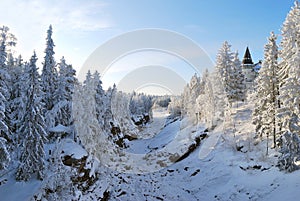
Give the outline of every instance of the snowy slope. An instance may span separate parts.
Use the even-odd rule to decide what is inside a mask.
[[[254,145],[249,140],[253,135],[253,126],[249,121],[251,114],[251,105],[242,105],[233,110],[233,118],[237,120],[236,131],[235,137],[231,131],[231,127],[226,124],[218,126],[214,131],[209,133],[209,137],[202,142],[200,146],[185,159],[155,172],[144,174],[113,173],[111,180],[114,181],[110,188],[111,192],[111,200],[178,200],[182,201],[187,200],[275,200],[298,200],[300,193],[298,190],[300,171],[289,174],[280,171],[275,167],[277,159],[275,150],[272,150],[268,157],[265,156],[265,143]],[[137,142],[139,149],[143,142],[147,145],[151,142],[157,142],[160,146],[162,138],[158,134],[156,139]],[[240,151],[235,151],[236,144],[245,147]],[[190,132],[197,127],[189,128]],[[133,142],[133,150],[136,148]],[[166,138],[166,142],[170,139]]]

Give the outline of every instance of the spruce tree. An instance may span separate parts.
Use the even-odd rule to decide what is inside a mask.
[[[49,111],[53,108],[55,102],[54,95],[57,88],[57,83],[58,75],[56,67],[56,63],[54,57],[55,52],[54,51],[54,43],[52,39],[52,26],[50,25],[48,30],[47,33],[46,44],[45,55],[43,65],[41,78],[42,86],[42,90],[44,94],[43,97],[43,101],[45,105],[45,109]]]
[[[22,149],[20,160],[20,164],[17,171],[16,176],[16,180],[22,180],[26,181],[30,179],[33,174],[37,174],[37,179],[43,179],[44,175],[44,169],[45,165],[44,160],[45,155],[44,150],[44,144],[46,141],[47,134],[45,130],[45,125],[42,111],[43,105],[41,101],[42,95],[40,83],[40,78],[38,73],[38,69],[36,65],[37,58],[35,52],[31,58],[29,65],[25,69],[24,76],[24,80],[23,97],[26,97],[25,104],[26,113],[25,114],[22,123],[18,133],[24,134],[24,137],[21,149]]]
[[[261,68],[258,76],[256,80],[256,97],[255,108],[253,114],[253,121],[256,126],[257,137],[258,136],[262,137],[262,135],[269,137],[270,133],[273,137],[273,146],[277,145],[276,144],[276,114],[278,107],[278,81],[277,77],[278,69],[278,48],[276,44],[276,40],[277,38],[272,31],[268,41],[269,42],[265,45],[264,56],[264,61]]]

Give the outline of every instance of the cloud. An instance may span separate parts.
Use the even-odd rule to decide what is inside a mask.
[[[74,1],[70,0],[60,1],[56,0],[50,1],[26,0],[17,1],[19,0],[5,0],[1,2],[0,13],[0,17],[6,21],[15,22],[20,24],[30,24],[30,26],[40,26],[47,25],[51,24],[63,30],[82,31],[93,31],[105,28],[111,27],[112,23],[108,16],[105,12],[105,8],[107,4],[97,1]]]
[[[13,34],[17,37],[18,41],[16,50],[17,54],[22,54],[24,59],[27,60],[32,54],[33,50],[36,50],[40,62],[42,62],[44,47],[45,49],[45,44],[46,32],[50,24],[52,24],[54,33],[53,34],[54,41],[57,35],[61,38],[72,36],[74,39],[82,37],[83,33],[86,38],[91,32],[107,28],[111,28],[113,25],[112,19],[108,13],[107,8],[108,4],[102,1],[94,0],[86,0],[88,1],[79,0],[75,1],[71,0],[21,0],[1,0],[0,5],[0,25],[4,25],[8,26]],[[59,47],[54,50],[58,52],[61,47]]]

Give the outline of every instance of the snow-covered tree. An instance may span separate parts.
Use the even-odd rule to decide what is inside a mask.
[[[107,139],[107,136],[104,131],[100,126],[97,118],[96,109],[96,101],[95,99],[96,91],[94,83],[86,80],[85,84],[82,86],[80,85],[76,86],[73,97],[73,106],[72,110],[74,121],[75,128],[81,143],[89,154],[87,161],[90,169],[95,169],[98,163],[98,159],[102,164],[105,163],[105,158],[108,152],[113,150],[107,148],[109,143]]]
[[[52,26],[50,25],[48,30],[47,32],[46,45],[45,54],[42,71],[41,79],[42,83],[43,97],[43,101],[45,105],[45,109],[50,111],[53,107],[55,102],[54,96],[57,86],[58,72],[57,74],[56,63],[54,57],[55,52],[54,51],[54,43],[52,39]]]
[[[288,14],[282,27],[282,40],[280,46],[282,48],[279,55],[282,60],[279,66],[280,69],[278,78],[279,84],[279,95],[278,97],[280,105],[277,114],[280,128],[279,132],[281,136],[279,140],[279,144],[282,154],[279,158],[279,165],[281,169],[285,169],[291,171],[295,169],[295,161],[300,154],[298,149],[299,145],[299,134],[300,100],[300,43],[299,39],[300,35],[300,6],[298,1],[295,1],[295,5]]]
[[[44,175],[44,170],[45,166],[44,159],[45,155],[44,150],[44,144],[46,140],[47,134],[45,131],[45,126],[42,109],[41,94],[40,78],[38,73],[38,69],[36,65],[37,58],[35,52],[31,58],[29,65],[25,69],[24,75],[25,77],[24,81],[23,93],[23,97],[26,97],[25,104],[26,113],[24,115],[22,125],[19,129],[18,133],[24,135],[23,142],[21,147],[22,151],[20,159],[20,164],[17,171],[16,176],[16,180],[23,180],[27,181],[33,174],[37,174],[37,179],[43,179]]]
[[[0,47],[0,137],[4,137],[7,141],[11,141],[12,140],[10,134],[9,129],[7,125],[9,121],[8,118],[7,114],[7,110],[9,94],[8,84],[7,81],[9,80],[9,76],[7,72],[6,65],[6,61],[7,57],[5,39],[6,36],[2,34],[2,41]]]
[[[280,92],[279,99],[282,104],[281,108],[278,111],[281,124],[283,131],[287,128],[288,122],[292,115],[293,114],[297,114],[295,115],[300,116],[300,104],[299,100],[300,94],[300,42],[295,42],[295,46],[294,48],[295,54],[292,55],[291,58],[287,58],[284,62],[286,63],[286,67],[288,70],[288,74],[286,78],[281,83],[279,91]],[[300,32],[299,35],[300,37]]]
[[[6,50],[6,35],[2,32],[1,38],[2,38],[1,42],[0,51],[0,169],[2,169],[6,168],[10,159],[10,155],[8,151],[7,150],[6,142],[12,140],[12,138],[10,135],[9,129],[7,125],[7,120],[6,109],[8,104],[8,100],[7,99],[9,91],[8,92],[7,82],[8,76],[6,66],[6,61],[7,57]]]
[[[293,114],[291,118],[289,119],[287,128],[283,133],[279,139],[279,144],[280,148],[279,152],[281,153],[278,160],[278,165],[279,169],[289,172],[299,169],[300,153],[300,137],[299,139],[300,131],[300,120],[298,116],[294,114]]]
[[[280,44],[281,50],[279,53],[279,57],[280,57],[282,61],[280,62],[279,81],[280,86],[284,84],[289,73],[290,63],[291,59],[296,53],[295,45],[299,38],[300,34],[300,6],[298,1],[295,1],[295,4],[290,11],[287,16],[282,26],[281,33],[282,38]]]
[[[230,51],[231,45],[229,45],[227,41],[225,41],[219,51],[217,55],[216,62],[216,70],[218,73],[222,82],[225,91],[230,102],[244,99],[244,91],[245,87],[244,82],[244,77],[242,72],[241,65],[240,61],[238,57],[238,53],[234,53]]]
[[[227,98],[221,79],[221,75],[220,75],[218,70],[214,69],[214,70],[211,74],[207,71],[205,72],[201,83],[202,89],[200,94],[197,98],[196,101],[196,105],[195,109],[198,113],[199,117],[200,120],[204,121],[206,125],[208,128],[212,128],[220,124],[224,119],[224,114],[225,110],[228,106],[228,102]]]
[[[8,164],[10,161],[10,155],[8,151],[7,152],[6,141],[4,138],[0,137],[0,170],[7,168]]]
[[[130,96],[129,107],[130,114],[136,123],[137,120],[140,120],[146,116],[150,117],[149,118],[149,121],[152,116],[152,107],[153,103],[152,102],[152,98],[146,94],[133,92]],[[168,105],[169,103],[168,101],[164,101],[168,104],[165,105]],[[156,100],[159,102],[160,102],[160,100]]]
[[[115,94],[117,89],[116,90],[116,86],[114,83],[113,88],[109,87],[105,94],[104,105],[105,105],[104,118],[104,128],[106,132],[110,132],[111,130],[111,124],[113,124],[113,119],[112,108],[111,106],[113,94]]]
[[[20,138],[22,135],[16,132],[18,131],[21,125],[23,117],[25,113],[25,108],[24,103],[25,97],[23,97],[22,90],[24,86],[24,75],[23,77],[24,70],[24,66],[28,64],[23,63],[21,56],[18,57],[17,63],[14,67],[10,72],[10,76],[12,81],[9,106],[10,108],[10,112],[9,116],[10,120],[10,130],[13,134],[14,132],[13,139],[14,142],[17,146],[20,142]]]
[[[197,74],[194,74],[191,79],[189,83],[184,89],[184,91],[182,95],[182,102],[183,106],[182,107],[183,111],[183,115],[187,115],[191,120],[195,122],[197,116],[196,115],[195,107],[197,98],[200,94],[202,89],[201,88],[201,81],[200,77],[197,76]]]
[[[6,47],[6,51],[9,57],[12,57],[12,55],[14,52],[13,48],[15,47],[17,43],[17,39],[16,36],[9,31],[10,30],[9,27],[5,26],[1,26],[3,27],[0,27],[0,35],[1,35],[0,39],[0,43],[4,42],[4,43]]]
[[[55,146],[51,155],[52,155],[49,162],[49,166],[47,169],[47,175],[46,175],[39,192],[34,195],[39,200],[80,200],[80,198],[76,196],[78,192],[75,192],[77,189],[72,180],[75,175],[78,174],[76,170],[63,164],[62,158],[62,148],[63,144],[59,138],[55,143]]]
[[[123,134],[131,135],[136,135],[137,130],[131,118],[129,108],[129,103],[130,99],[129,95],[122,92],[118,92],[116,89],[112,96],[111,103],[111,108],[113,116],[114,123],[117,124],[114,126],[118,126]],[[121,137],[123,136],[119,136],[117,137]]]
[[[58,81],[58,85],[54,94],[54,107],[49,111],[49,115],[45,116],[49,118],[48,121],[51,121],[51,117],[55,115],[55,119],[54,126],[55,126],[59,124],[66,126],[70,126],[71,122],[72,122],[71,115],[72,101],[72,97],[74,90],[74,86],[77,82],[77,80],[75,76],[76,72],[71,65],[66,64],[64,57],[62,57],[60,63],[58,63],[59,73]],[[48,125],[49,127],[49,122]]]
[[[93,78],[96,92],[95,96],[96,106],[96,114],[98,121],[100,125],[100,127],[104,128],[104,124],[105,106],[105,92],[102,87],[102,82],[100,78],[100,75],[96,70],[94,74],[93,73]]]
[[[253,121],[256,126],[257,137],[264,135],[269,137],[270,133],[273,137],[273,142],[275,147],[276,143],[276,114],[278,107],[278,81],[277,77],[278,69],[278,48],[276,44],[276,40],[277,38],[272,31],[268,41],[269,42],[265,45],[264,56],[264,61],[261,68],[258,76],[255,81],[256,83],[256,93],[255,108],[253,114]]]
[[[233,71],[232,75],[231,76],[233,83],[233,87],[231,92],[232,96],[232,99],[236,101],[244,101],[245,97],[245,90],[246,88],[244,80],[245,80],[244,74],[243,74],[241,66],[241,62],[238,56],[239,56],[238,52],[237,51],[234,55],[232,63]]]
[[[171,101],[168,106],[168,110],[171,116],[174,117],[181,116],[182,106],[182,100],[180,96],[172,96],[171,99]]]

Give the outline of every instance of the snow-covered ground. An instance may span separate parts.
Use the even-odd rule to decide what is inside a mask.
[[[156,131],[156,135],[149,135],[144,139],[138,139],[129,143],[129,148],[124,150],[125,155],[119,158],[119,168],[115,168],[116,162],[109,168],[102,168],[98,180],[87,194],[82,195],[81,200],[95,200],[106,191],[110,191],[110,200],[159,200],[174,201],[219,200],[223,201],[232,200],[262,200],[267,201],[298,200],[300,196],[300,170],[290,173],[280,172],[276,166],[277,154],[275,149],[270,150],[269,156],[265,156],[266,150],[265,141],[254,146],[253,139],[253,126],[249,120],[251,113],[251,105],[241,105],[232,111],[232,116],[236,121],[234,136],[230,121],[217,127],[214,131],[208,133],[208,138],[201,141],[200,145],[184,159],[177,162],[169,158],[175,154],[182,155],[193,141],[194,137],[204,130],[203,126],[192,126],[187,119],[179,120],[167,124],[167,112],[162,110],[155,114],[153,123],[148,126],[147,132]],[[0,201],[29,200],[40,189],[42,182],[34,180],[27,182],[15,182],[13,171],[0,175]],[[77,159],[87,154],[84,150],[69,139],[62,142],[64,153],[70,155],[75,154]],[[240,151],[235,150],[236,146],[242,147]]]
[[[116,179],[114,183],[122,179],[125,179],[117,185],[113,184],[111,187],[112,193],[112,200],[176,200],[180,201],[197,200],[243,200],[270,200],[274,201],[289,200],[298,200],[300,196],[299,186],[300,184],[300,171],[289,173],[280,172],[276,166],[277,154],[276,150],[271,150],[269,157],[265,156],[265,143],[263,142],[257,145],[252,144],[253,130],[253,126],[249,120],[251,116],[251,105],[241,105],[236,109],[232,109],[233,117],[237,122],[235,136],[234,136],[228,123],[217,127],[214,131],[209,133],[209,137],[201,142],[200,146],[185,159],[157,171],[145,174],[114,173],[121,179]],[[143,147],[143,142],[146,146],[157,141],[157,147],[164,143],[160,140],[164,140],[170,144],[178,140],[176,137],[170,142],[168,137],[162,138],[159,134],[152,139],[133,142],[128,150],[139,152],[140,148],[144,148],[143,153],[153,150]],[[182,128],[182,130],[187,129],[186,138],[188,138],[191,132],[197,127]],[[235,145],[244,146],[240,151],[236,151]]]

